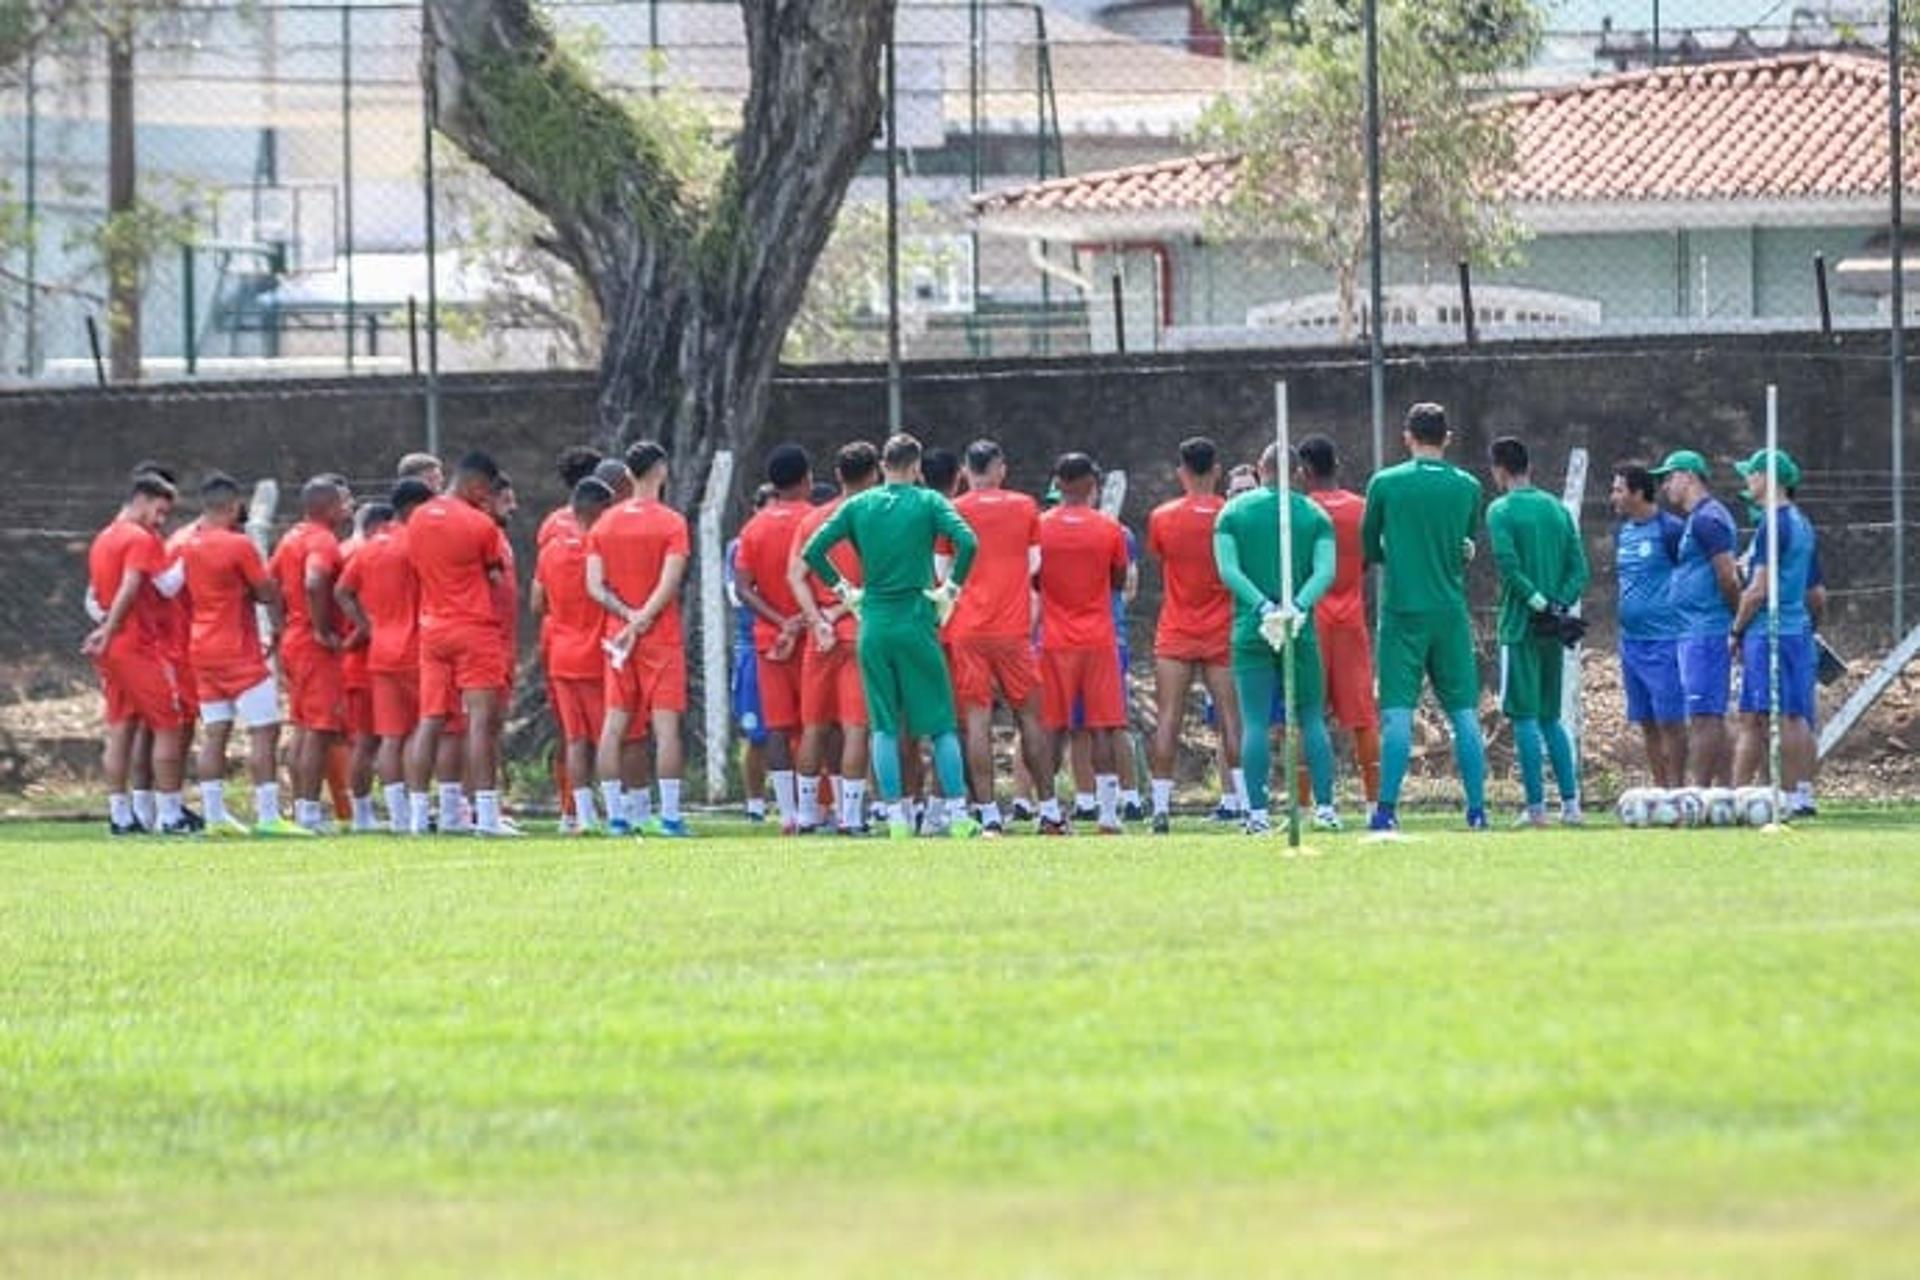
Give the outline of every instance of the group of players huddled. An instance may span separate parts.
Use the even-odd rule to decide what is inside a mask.
[[[753,514],[725,555],[739,610],[732,706],[747,747],[748,816],[763,819],[768,781],[783,832],[867,832],[870,781],[888,834],[998,835],[1014,820],[1060,836],[1081,821],[1108,835],[1147,817],[1132,777],[1124,607],[1138,581],[1134,537],[1097,506],[1101,475],[1084,452],[1059,457],[1044,501],[1008,488],[1002,447],[982,438],[957,457],[904,435],[843,446],[820,483],[800,446],[773,448]],[[355,507],[344,478],[322,474],[301,489],[301,519],[265,557],[245,531],[246,499],[231,476],[204,479],[196,518],[166,536],[178,489],[164,466],[141,464],[123,510],[91,545],[88,639],[105,690],[110,821],[113,833],[308,836],[332,829],[321,793],[332,772],[352,830],[516,836],[501,804],[501,727],[514,689],[519,587],[505,528],[516,507],[512,482],[478,451],[445,476],[437,458],[409,454],[388,497]],[[1580,641],[1588,559],[1563,503],[1533,486],[1526,445],[1497,439],[1488,458],[1500,496],[1485,509],[1480,481],[1444,458],[1451,431],[1439,405],[1415,404],[1405,419],[1406,461],[1374,474],[1364,496],[1342,489],[1334,443],[1320,435],[1229,470],[1206,437],[1179,444],[1179,495],[1151,512],[1145,544],[1164,588],[1155,629],[1151,830],[1169,831],[1179,736],[1196,682],[1219,732],[1221,795],[1214,817],[1269,832],[1271,741],[1292,713],[1305,761],[1295,785],[1317,829],[1339,830],[1330,720],[1350,733],[1374,831],[1394,831],[1419,699],[1428,684],[1450,724],[1469,828],[1487,827],[1479,672],[1465,581],[1483,526],[1500,573],[1501,708],[1512,724],[1525,799],[1520,825],[1546,825],[1546,766],[1558,782],[1563,823],[1582,820],[1573,748],[1561,719],[1563,652]],[[559,749],[553,762],[567,833],[680,836],[687,653],[679,603],[691,551],[687,520],[664,502],[669,455],[648,441],[613,459],[576,446],[558,460],[572,499],[540,523],[530,602]],[[1709,493],[1706,461],[1682,450],[1654,471],[1627,462],[1614,471],[1623,668],[1630,718],[1643,725],[1657,783],[1750,781],[1762,764],[1767,713],[1766,540],[1756,535],[1743,575],[1732,559],[1733,519]],[[1821,600],[1812,526],[1789,500],[1799,477],[1790,457],[1759,455],[1739,465],[1758,506],[1771,468],[1784,487],[1778,536],[1785,783],[1811,809],[1812,618]],[[248,730],[254,823],[241,824],[224,801],[228,738],[236,720]],[[1000,809],[991,736],[996,704],[1018,727],[1012,815]],[[278,781],[282,688],[291,725],[292,821],[283,818]],[[1724,719],[1734,656],[1744,664],[1739,750],[1729,751]],[[200,816],[182,802],[183,762],[198,722]],[[1377,629],[1369,630],[1364,578],[1377,566]],[[1070,766],[1074,808],[1063,808],[1054,782]],[[1281,566],[1281,501],[1290,527],[1291,562]],[[1680,516],[1656,507],[1657,477]]]

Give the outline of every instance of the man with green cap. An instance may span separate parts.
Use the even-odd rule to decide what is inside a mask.
[[[1742,662],[1739,729],[1732,775],[1735,786],[1751,785],[1765,765],[1772,690],[1769,632],[1776,625],[1768,610],[1769,577],[1778,575],[1779,712],[1781,716],[1782,758],[1780,788],[1792,796],[1795,817],[1812,811],[1811,776],[1816,751],[1813,724],[1817,668],[1809,597],[1820,585],[1815,528],[1791,499],[1802,477],[1796,461],[1784,451],[1761,450],[1734,466],[1744,479],[1757,524],[1747,556],[1748,582],[1738,604],[1731,632]],[[1769,545],[1767,514],[1770,474],[1778,483],[1775,547]]]
[[[1701,453],[1677,449],[1651,474],[1661,481],[1663,495],[1684,520],[1675,566],[1669,582],[1668,601],[1682,632],[1677,654],[1688,719],[1687,779],[1697,787],[1730,785],[1731,758],[1725,720],[1728,708],[1731,668],[1728,638],[1741,589],[1733,553],[1735,526],[1731,514],[1710,492],[1710,468]]]

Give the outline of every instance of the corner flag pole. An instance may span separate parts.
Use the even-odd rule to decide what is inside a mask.
[[[1290,614],[1294,603],[1294,589],[1292,581],[1292,525],[1290,509],[1290,461],[1291,457],[1288,385],[1284,380],[1275,383],[1277,504],[1279,533],[1278,578],[1281,606]],[[1290,850],[1300,846],[1300,811],[1296,778],[1296,743],[1298,731],[1295,701],[1295,659],[1297,648],[1290,638],[1283,652],[1283,702],[1285,725],[1282,778],[1287,802],[1287,840]],[[1258,709],[1243,709],[1243,714],[1258,714]]]
[[[1769,778],[1772,791],[1772,809],[1776,825],[1781,821],[1781,695],[1779,617],[1780,599],[1778,452],[1778,397],[1776,384],[1768,384],[1766,398],[1767,490],[1765,508],[1765,531],[1767,566],[1769,753]]]

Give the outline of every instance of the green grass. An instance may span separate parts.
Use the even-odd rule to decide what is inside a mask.
[[[1920,1251],[1920,834],[1884,818],[1786,834],[1586,832],[1468,837],[1431,825],[1400,846],[1321,838],[1312,860],[1234,836],[980,843],[795,842],[740,834],[683,842],[111,844],[77,828],[0,828],[0,1275],[250,1274],[1245,1275],[1910,1275]]]

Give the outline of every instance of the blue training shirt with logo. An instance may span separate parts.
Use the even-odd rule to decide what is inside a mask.
[[[1672,513],[1661,511],[1643,521],[1624,521],[1616,528],[1616,576],[1619,590],[1618,621],[1621,637],[1633,640],[1675,640],[1684,632],[1668,598],[1684,524]]]
[[[1724,505],[1710,497],[1703,500],[1685,520],[1675,567],[1669,585],[1669,602],[1684,637],[1724,636],[1730,630],[1733,612],[1722,595],[1712,562],[1717,555],[1733,551],[1735,536],[1734,521]]]
[[[1794,504],[1781,505],[1778,512],[1778,551],[1781,567],[1778,577],[1779,629],[1781,635],[1803,634],[1813,629],[1806,599],[1808,589],[1817,583],[1816,535],[1813,525]],[[1757,569],[1769,563],[1765,516],[1762,511],[1748,555],[1750,567]],[[1755,621],[1764,623],[1767,614],[1764,608]]]

